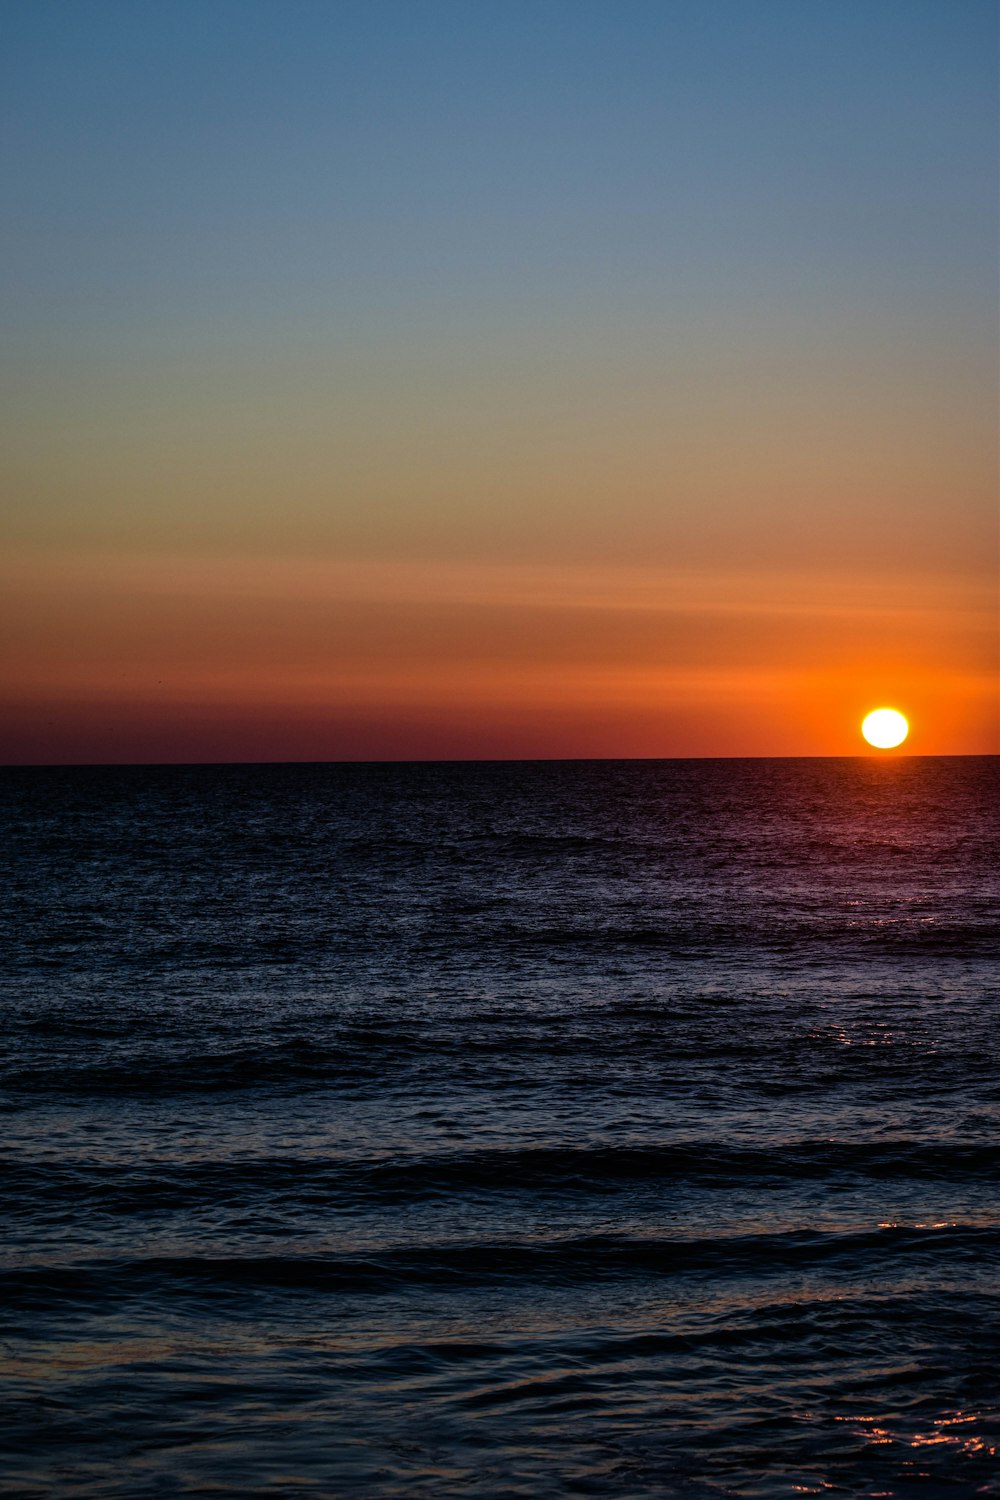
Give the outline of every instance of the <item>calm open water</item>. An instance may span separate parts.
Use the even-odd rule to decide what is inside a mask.
[[[997,760],[873,759],[24,770],[4,773],[3,1200],[2,1491],[22,1500],[50,1496],[717,1497],[1000,1495],[997,1130],[1000,1038]]]

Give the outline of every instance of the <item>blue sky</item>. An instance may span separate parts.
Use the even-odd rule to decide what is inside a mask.
[[[316,313],[362,318],[383,303],[405,317],[415,302],[551,315],[585,297],[616,306],[674,291],[698,298],[814,299],[831,311],[842,301],[920,316],[976,299],[995,248],[994,202],[984,186],[995,165],[996,7],[979,1],[705,0],[693,3],[418,3],[312,4],[301,0],[31,4],[7,9],[3,90],[7,259],[22,306],[41,319],[127,309],[136,317],[211,316],[298,323]]]

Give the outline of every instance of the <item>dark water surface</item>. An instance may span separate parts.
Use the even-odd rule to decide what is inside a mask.
[[[985,759],[813,760],[29,770],[4,773],[3,1198],[2,1492],[26,1499],[55,1496],[713,1496],[1000,1496],[998,1105],[998,761]]]

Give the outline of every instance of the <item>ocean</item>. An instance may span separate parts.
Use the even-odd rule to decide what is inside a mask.
[[[84,1496],[603,1497],[1000,1496],[998,1105],[1000,1101],[1000,762],[993,758],[888,758],[26,769],[3,772],[3,1003],[2,1494],[29,1500]]]

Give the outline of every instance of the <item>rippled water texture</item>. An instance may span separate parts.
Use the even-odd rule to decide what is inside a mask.
[[[845,760],[47,770],[5,772],[4,990],[3,1494],[51,1496],[789,1496],[965,1497],[1000,1494],[998,1369],[998,762],[894,758]]]

